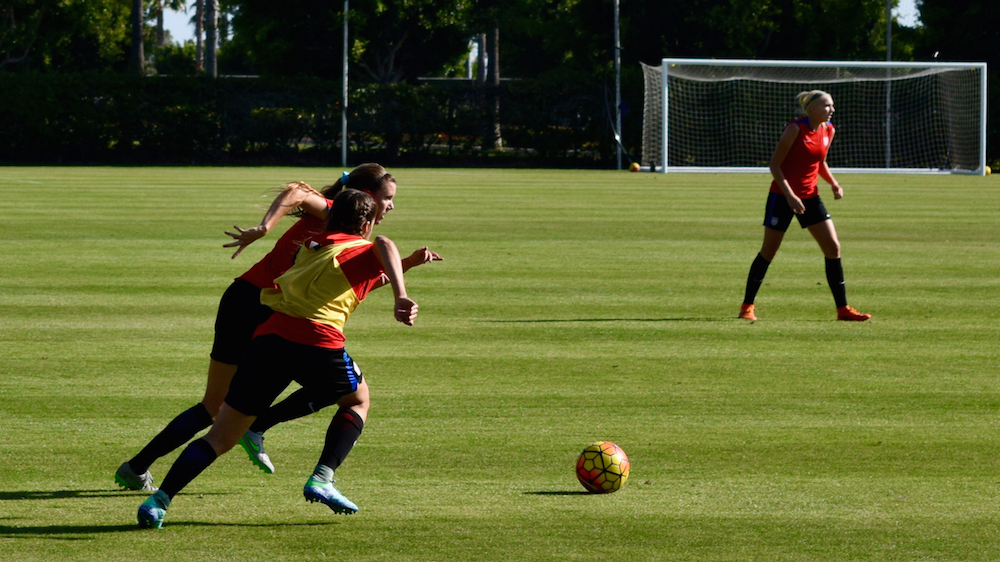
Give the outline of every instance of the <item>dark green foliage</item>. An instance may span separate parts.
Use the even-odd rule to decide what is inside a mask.
[[[153,48],[153,65],[157,75],[182,76],[192,76],[197,74],[195,62],[195,46],[193,41],[188,41],[183,45],[172,43]]]
[[[229,163],[329,164],[340,156],[340,83],[305,77],[291,80],[186,76],[178,75],[143,78],[113,74],[63,75],[0,75],[0,159],[12,163]],[[361,85],[351,90],[349,125],[352,161],[377,160],[390,164],[497,165],[572,167],[609,166],[615,154],[607,128],[606,92],[598,85],[543,79],[507,83],[500,89],[503,124],[509,151],[484,153],[478,149],[483,128],[483,93],[464,81],[416,85],[406,83]]]
[[[4,24],[0,36],[0,62],[4,61],[4,52],[15,58],[27,53],[23,60],[0,67],[5,72],[67,72],[106,71],[121,72],[125,70],[130,47],[129,22],[131,0],[9,0],[0,4],[0,23]]]
[[[9,0],[0,14],[0,98],[5,121],[0,124],[0,160],[11,162],[97,161],[106,162],[325,162],[339,154],[343,3],[308,0],[229,0],[222,2],[235,34],[218,52],[220,75],[261,76],[251,81],[215,84],[64,77],[36,84],[25,76],[38,74],[125,73],[129,54],[128,0]],[[536,166],[611,166],[614,160],[612,122],[614,94],[612,0],[354,0],[350,6],[351,156],[417,165],[517,164]],[[623,117],[623,143],[637,153],[642,123],[642,83],[638,63],[657,64],[662,57],[886,60],[885,3],[880,0],[831,0],[821,3],[798,0],[689,0],[682,2],[632,0],[621,3],[622,93],[629,110]],[[992,23],[1000,14],[989,0],[924,0],[921,4],[922,28],[893,27],[893,60],[985,61],[990,64],[987,160],[1000,162],[1000,120],[993,118],[1000,101],[1000,33]],[[500,127],[506,151],[479,151],[490,114],[490,88],[475,89],[467,82],[428,85],[421,77],[463,76],[470,37],[499,29]],[[196,75],[193,45],[153,47],[151,27],[147,26],[148,72],[175,78]],[[63,83],[79,83],[80,89],[59,91]],[[303,92],[307,81],[319,90]]]
[[[415,80],[418,76],[434,74],[467,48],[467,36],[461,25],[462,3],[454,0],[423,0],[419,2],[357,0],[351,3],[349,40],[353,73],[363,82],[389,83]],[[267,0],[241,0],[233,22],[235,35],[227,50],[243,53],[257,73],[274,76],[311,76],[338,80],[342,73],[343,43],[343,3],[290,0],[279,2]]]
[[[918,39],[917,56],[924,60],[981,62],[988,63],[988,83],[987,158],[995,166],[1000,163],[1000,67],[1000,29],[997,25],[1000,9],[995,2],[988,0],[921,0],[921,20],[924,26]]]

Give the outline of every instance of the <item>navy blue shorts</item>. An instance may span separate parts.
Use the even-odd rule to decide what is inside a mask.
[[[782,232],[786,232],[794,215],[803,229],[831,218],[819,196],[801,200],[805,206],[805,212],[797,216],[790,207],[785,196],[777,193],[769,192],[767,201],[763,226]]]
[[[271,308],[260,303],[260,289],[251,283],[242,279],[236,279],[226,290],[220,302],[215,325],[215,336],[210,356],[213,360],[232,365],[238,365],[249,347],[254,331],[274,312]]]
[[[342,396],[355,392],[362,380],[361,373],[345,349],[332,349],[317,347],[291,342],[273,334],[268,334],[253,339],[247,357],[240,363],[224,402],[244,415],[260,416],[292,381],[298,382],[314,401],[314,411],[337,402]]]

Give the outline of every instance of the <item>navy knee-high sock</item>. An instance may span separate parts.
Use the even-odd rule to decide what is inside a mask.
[[[348,408],[341,408],[334,417],[329,426],[324,447],[319,460],[319,464],[335,470],[340,466],[352,449],[363,430],[364,422],[359,414]]]
[[[847,305],[846,289],[841,259],[839,258],[833,259],[825,258],[825,266],[827,279],[835,301],[837,309]]]
[[[757,293],[763,281],[770,263],[758,253],[751,266],[748,276],[744,301],[745,304],[753,304]]]
[[[189,444],[175,462],[164,479],[159,489],[168,495],[171,499],[182,489],[214,462],[217,456],[214,450],[208,442],[203,439],[198,439]]]
[[[275,425],[309,415],[334,403],[326,401],[318,401],[313,397],[313,393],[308,391],[304,388],[301,388],[280,402],[270,407],[267,411],[257,418],[251,426],[250,430],[259,433],[263,433]]]
[[[198,432],[212,425],[213,419],[203,404],[199,403],[178,415],[134,457],[128,461],[133,472],[141,474],[147,471],[150,465],[158,459],[191,440]]]

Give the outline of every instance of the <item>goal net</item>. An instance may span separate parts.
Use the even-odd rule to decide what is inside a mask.
[[[920,63],[663,59],[661,67],[642,64],[645,84],[641,162],[655,171],[766,172],[775,146],[787,122],[803,114],[795,98],[799,92],[818,89],[830,93],[835,102],[836,139],[827,160],[833,171],[876,173],[985,173],[986,93],[986,63]]]

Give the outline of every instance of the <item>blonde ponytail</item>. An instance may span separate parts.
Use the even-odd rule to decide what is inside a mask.
[[[828,95],[827,92],[820,90],[813,90],[807,91],[800,92],[797,96],[797,100],[803,111],[806,112],[809,105],[810,104],[817,99],[825,95]]]

